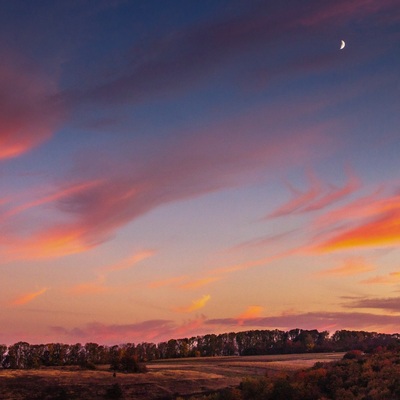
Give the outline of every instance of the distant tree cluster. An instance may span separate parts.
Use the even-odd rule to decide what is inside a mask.
[[[130,343],[118,346],[104,346],[93,343],[86,343],[84,346],[79,343],[71,345],[55,343],[36,345],[31,345],[26,342],[18,342],[11,346],[0,345],[0,365],[6,369],[29,369],[38,368],[44,366],[78,366],[85,369],[96,369],[96,365],[105,364],[109,364],[112,369],[116,371],[129,372],[146,372],[146,367],[138,359],[135,345]]]
[[[0,345],[0,364],[3,368],[18,369],[37,368],[41,366],[63,366],[74,365],[93,370],[99,364],[110,364],[115,371],[142,372],[146,370],[141,363],[159,359],[192,357],[246,355],[285,354],[299,353],[359,350],[367,352],[378,347],[385,348],[397,348],[400,344],[400,334],[383,334],[372,332],[340,330],[330,336],[328,331],[293,329],[288,331],[274,330],[253,330],[235,333],[211,334],[181,339],[173,339],[158,344],[146,343],[105,346],[96,343],[76,344],[71,345],[56,343],[34,345],[24,342],[19,342],[11,346]]]
[[[229,389],[203,397],[204,400],[391,400],[400,398],[400,349],[388,351],[378,348],[375,352],[368,354],[358,351],[353,351],[346,354],[341,361],[326,363],[317,363],[312,368],[297,372],[290,376],[282,374],[271,378],[267,377],[261,378],[248,378],[243,381],[239,388]]]

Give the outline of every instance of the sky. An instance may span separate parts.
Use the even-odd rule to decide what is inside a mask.
[[[0,0],[0,269],[0,343],[95,342],[105,344],[160,341],[205,334],[260,329],[368,330],[389,333],[400,332],[400,9],[397,0],[275,1],[245,0],[138,0],[14,1]]]

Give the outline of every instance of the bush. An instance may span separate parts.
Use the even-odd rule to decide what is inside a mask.
[[[354,359],[360,359],[362,357],[363,353],[362,351],[358,350],[350,350],[352,351],[348,351],[343,357],[343,359],[349,359],[347,360]]]
[[[106,394],[106,398],[109,399],[118,399],[122,398],[123,394],[123,392],[121,386],[117,383],[116,383],[111,386],[111,387],[107,389]]]

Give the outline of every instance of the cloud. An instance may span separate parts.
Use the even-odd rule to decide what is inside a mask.
[[[147,249],[148,250],[144,250],[137,252],[131,256],[113,265],[106,267],[104,270],[108,272],[112,272],[116,271],[125,270],[131,268],[137,264],[138,263],[146,259],[155,255],[157,253],[153,250]]]
[[[354,193],[358,189],[359,189],[361,185],[359,179],[352,175],[349,178],[347,183],[342,187],[333,187],[325,194],[304,208],[304,211],[311,211],[320,210],[327,207],[348,196]]]
[[[39,291],[27,293],[15,299],[12,303],[12,304],[17,306],[24,305],[31,302],[38,297],[42,295],[49,289],[46,288],[44,288],[40,290]]]
[[[209,295],[205,295],[198,299],[192,301],[191,305],[182,307],[177,307],[176,306],[175,311],[184,313],[188,313],[199,310],[205,306],[211,298],[211,296]]]
[[[369,16],[373,16],[382,11],[395,11],[395,0],[385,0],[381,1],[375,0],[359,0],[348,2],[341,0],[332,4],[326,3],[321,7],[317,7],[315,11],[306,16],[301,16],[301,23],[309,26],[325,24],[333,22],[336,23],[343,23],[347,20],[354,17],[361,18],[366,18]]]
[[[207,277],[200,279],[184,283],[180,285],[179,286],[180,289],[190,290],[205,286],[216,281],[220,280],[222,278],[218,277],[214,276],[215,277]]]
[[[334,232],[339,228],[335,228],[333,235],[314,247],[312,250],[318,253],[329,252],[354,248],[371,248],[395,246],[400,243],[400,195],[394,195],[384,198],[380,198],[368,203],[363,199],[358,202],[359,207],[354,214],[347,214],[342,211],[348,211],[353,209],[357,202],[335,213],[336,216],[342,216],[344,221],[336,221],[336,223],[344,222],[348,219],[362,220],[355,223],[348,223],[340,228],[339,233]],[[331,220],[332,216],[326,219]]]
[[[69,288],[67,290],[68,293],[76,295],[89,295],[103,293],[112,291],[113,288],[106,285],[107,277],[112,273],[131,268],[143,260],[147,259],[155,254],[155,250],[144,250],[133,253],[134,254],[120,261],[108,266],[99,269],[100,273],[94,281],[80,283]]]
[[[384,310],[397,313],[400,312],[400,297],[395,297],[391,298],[379,298],[361,299],[345,304],[345,307],[352,308],[362,308],[377,309]]]
[[[292,1],[293,6],[266,2],[247,4],[238,14],[220,13],[219,18],[181,29],[164,33],[161,39],[151,39],[131,49],[126,58],[127,62],[114,66],[113,74],[108,73],[107,80],[87,87],[83,81],[79,88],[62,94],[69,104],[84,102],[105,104],[129,102],[134,103],[142,102],[152,97],[157,99],[187,90],[201,83],[205,77],[216,77],[221,69],[236,57],[244,57],[254,51],[271,53],[273,49],[272,44],[286,39],[289,34],[298,37],[305,33],[316,32],[322,26],[326,29],[331,29],[336,33],[338,28],[354,18],[374,16],[377,11],[396,10],[393,1],[385,1],[380,4],[370,1],[360,0],[350,4],[343,0],[336,1],[334,6],[314,0],[303,4]],[[279,71],[283,66],[279,65],[268,72],[273,75],[275,70]],[[281,57],[269,57],[278,61]]]
[[[345,221],[350,221],[359,219],[369,217],[375,213],[376,204],[380,202],[384,191],[382,187],[380,187],[370,194],[358,198],[342,206],[327,212],[319,216],[316,221],[316,226],[320,227],[332,225],[338,221],[342,222]]]
[[[301,213],[319,210],[328,207],[355,192],[360,186],[360,182],[355,176],[351,175],[350,176],[347,183],[342,187],[334,187],[330,186],[327,191],[316,178],[316,177],[310,174],[309,177],[310,187],[307,191],[302,192],[294,188],[289,184],[287,184],[294,197],[289,201],[278,208],[266,217],[270,218],[286,216],[295,213]]]
[[[251,306],[247,307],[246,311],[238,316],[238,320],[250,319],[254,318],[258,318],[262,312],[264,308],[260,306],[254,305],[256,306]]]
[[[361,329],[366,330],[371,330],[388,331],[396,332],[400,321],[400,317],[393,315],[384,315],[368,313],[348,312],[327,312],[320,312],[298,313],[265,317],[251,318],[243,320],[236,318],[230,318],[208,319],[204,324],[217,327],[221,329],[232,329],[236,326],[246,327],[250,329],[258,328],[271,329],[282,329],[286,330],[295,328],[324,330],[328,327],[335,330],[344,329],[357,330]]]
[[[58,105],[50,101],[50,96],[57,90],[50,77],[45,77],[36,72],[34,66],[23,67],[24,62],[18,61],[12,55],[1,53],[2,62],[0,66],[0,161],[20,156],[50,138],[61,120],[61,111]]]
[[[102,344],[108,344],[112,345],[120,343],[149,341],[156,342],[168,340],[172,338],[179,338],[190,337],[201,333],[204,329],[205,316],[201,315],[195,318],[185,320],[179,323],[169,320],[159,319],[153,320],[149,320],[131,324],[106,324],[98,322],[93,322],[80,327],[71,328],[67,328],[60,326],[54,326],[50,328],[57,338],[61,337],[63,341],[70,343],[77,342],[96,342]]]
[[[375,267],[365,261],[364,257],[351,257],[344,261],[343,265],[337,267],[324,270],[318,272],[317,275],[322,276],[350,276],[359,274],[371,271],[375,269]]]
[[[75,285],[67,289],[67,293],[74,295],[90,295],[104,293],[109,292],[111,289],[104,284],[106,279],[105,275],[98,276],[98,278],[91,282],[86,282]]]
[[[240,243],[232,247],[230,250],[236,251],[248,248],[259,247],[267,247],[276,245],[276,243],[288,237],[297,231],[297,228],[289,231],[277,234],[261,237]]]
[[[288,184],[289,188],[294,195],[292,199],[278,208],[267,216],[268,218],[272,218],[284,216],[291,214],[297,211],[307,205],[319,196],[321,192],[321,188],[319,184],[314,176],[310,175],[309,177],[310,183],[310,187],[307,191],[303,192],[299,191]]]
[[[299,130],[295,143],[288,134],[276,135],[266,135],[264,125],[270,114],[256,110],[255,114],[241,116],[228,122],[216,123],[205,131],[187,132],[174,135],[151,150],[151,157],[145,157],[142,146],[114,147],[100,157],[88,154],[73,168],[60,186],[60,190],[14,209],[14,214],[45,204],[58,216],[52,220],[41,220],[33,225],[29,219],[29,214],[12,224],[13,236],[10,240],[0,238],[0,250],[3,243],[5,258],[37,258],[56,257],[86,251],[112,238],[119,228],[158,207],[175,201],[187,199],[258,180],[262,171],[275,171],[279,168],[286,168],[288,163],[295,163],[311,154],[314,147],[319,146],[324,147],[325,137],[319,126],[304,128],[304,134]],[[252,140],[242,134],[249,129],[252,133]],[[279,156],[285,153],[285,160]]]
[[[400,283],[400,272],[392,272],[387,275],[381,276],[376,276],[362,281],[359,283],[368,284],[383,284],[387,285],[398,284]]]

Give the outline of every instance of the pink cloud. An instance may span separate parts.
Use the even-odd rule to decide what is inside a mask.
[[[301,192],[294,188],[289,184],[288,185],[290,189],[294,196],[291,200],[284,204],[274,211],[267,216],[270,218],[279,217],[291,214],[300,209],[311,202],[319,196],[321,192],[321,188],[319,184],[314,176],[310,176],[310,187],[306,192]]]
[[[376,330],[388,332],[397,332],[400,317],[396,315],[392,315],[352,312],[310,312],[306,313],[297,313],[273,316],[252,318],[243,320],[236,318],[221,318],[206,320],[205,324],[211,326],[218,327],[218,329],[227,330],[237,327],[252,329],[258,328],[265,329],[281,329],[286,330],[295,328],[324,330],[328,326],[336,330],[342,329],[357,330]]]
[[[93,341],[102,344],[114,344],[132,342],[141,342],[146,341],[157,342],[167,340],[174,338],[190,337],[204,332],[204,323],[206,319],[202,314],[192,319],[185,320],[179,323],[169,320],[149,320],[131,324],[106,324],[95,322],[87,324],[81,327],[69,328],[58,326],[51,327],[51,330],[58,339],[68,343]]]
[[[330,187],[327,189],[311,174],[309,178],[310,183],[310,187],[307,191],[302,192],[294,188],[289,184],[288,185],[294,196],[291,200],[281,206],[267,216],[269,218],[285,216],[295,213],[300,213],[314,211],[328,207],[355,192],[360,186],[359,180],[353,175],[350,176],[347,183],[342,187]]]
[[[367,298],[355,300],[344,305],[349,308],[359,308],[378,309],[382,310],[396,313],[400,313],[400,297],[394,297],[390,298]],[[399,318],[400,320],[400,316],[396,316]]]
[[[270,235],[263,237],[254,239],[240,243],[231,248],[230,250],[237,251],[235,250],[240,250],[248,248],[259,247],[266,247],[275,245],[282,240],[283,240],[290,236],[298,230],[296,229],[297,230],[292,230],[287,232],[281,233],[274,235]]]
[[[340,0],[335,2],[335,4],[324,3],[323,7],[317,7],[314,12],[309,13],[309,15],[300,17],[301,23],[309,26],[326,24],[331,22],[342,23],[347,19],[354,18],[364,18],[369,16],[373,16],[383,10],[389,10],[396,11],[396,0],[356,0],[351,2]]]
[[[7,159],[19,156],[42,143],[50,138],[60,121],[61,114],[56,103],[50,101],[50,96],[57,90],[50,77],[44,77],[34,71],[33,65],[30,69],[22,67],[23,63],[15,61],[15,57],[3,53],[0,69],[0,159]]]
[[[264,111],[256,111],[257,119],[253,114],[242,116],[228,123],[216,124],[206,132],[201,131],[190,135],[178,134],[156,149],[151,158],[144,159],[141,152],[131,154],[132,148],[128,145],[114,156],[110,152],[108,158],[104,154],[95,161],[86,155],[85,160],[72,171],[70,177],[60,186],[60,190],[11,210],[11,217],[44,204],[52,206],[62,223],[46,221],[33,225],[29,223],[29,219],[20,219],[11,227],[14,231],[12,239],[3,242],[5,258],[37,258],[56,257],[86,251],[110,239],[119,228],[161,205],[180,200],[192,198],[229,187],[246,184],[259,178],[258,172],[287,167],[287,162],[296,163],[311,154],[314,147],[325,145],[324,127],[317,126],[298,133],[296,143],[291,140],[290,135],[264,135],[264,119],[269,117]],[[243,136],[242,131],[252,129],[252,140]],[[281,156],[284,152],[285,162]]]

